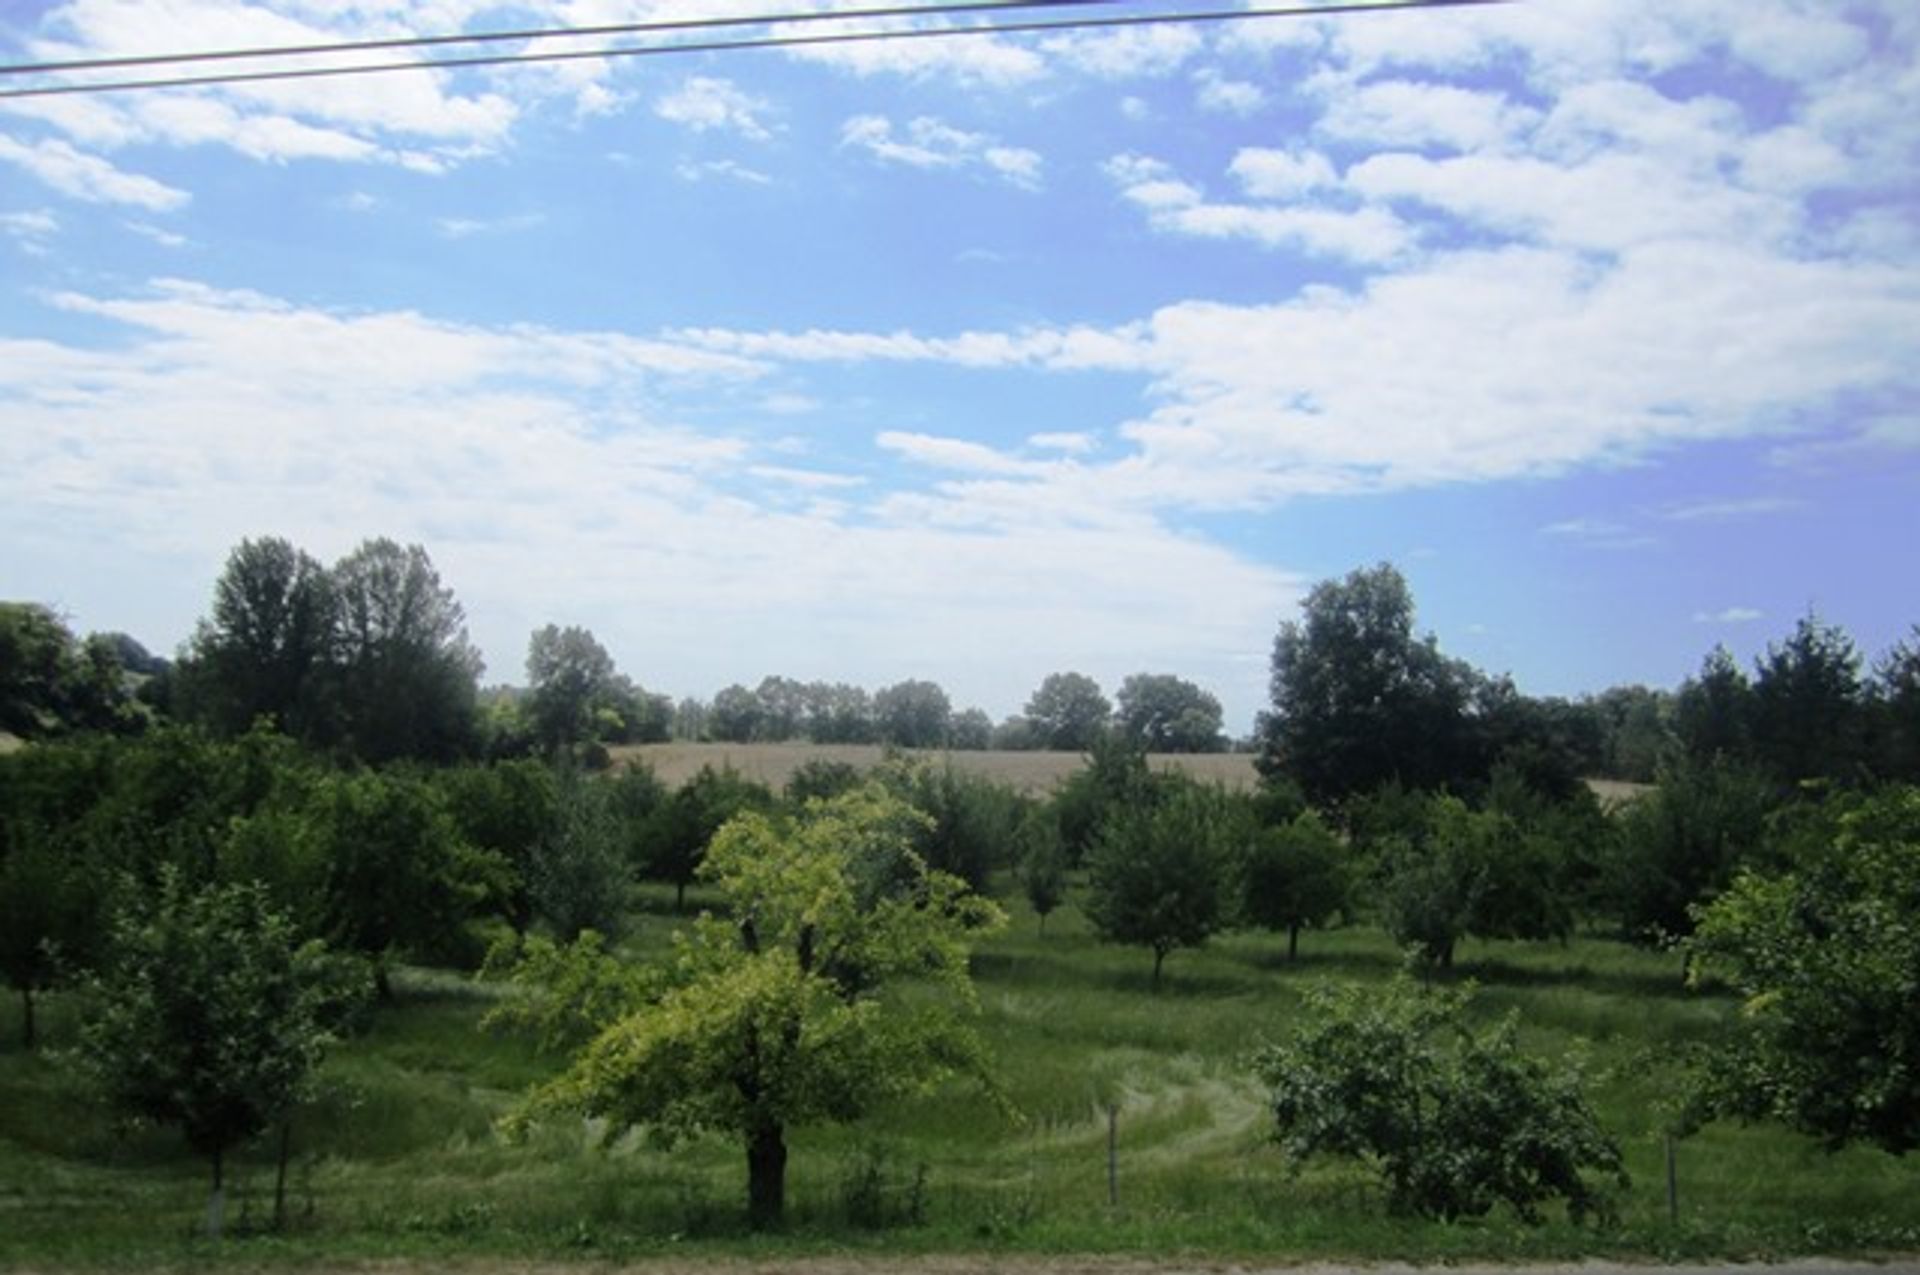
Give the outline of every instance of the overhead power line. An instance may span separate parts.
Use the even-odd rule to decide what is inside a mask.
[[[1113,0],[941,0],[943,2],[754,15],[655,20],[615,24],[558,27],[406,37],[82,59],[24,64],[0,65],[0,75],[46,74],[225,61],[311,56],[458,45],[521,42],[561,38],[588,38],[833,20],[856,20],[1059,7],[1106,3]]]
[[[958,26],[914,27],[605,47],[596,49],[484,55],[48,85],[0,90],[0,100],[82,94],[300,80],[409,71],[446,70],[528,64],[980,36],[1180,24],[1215,24],[1260,19],[1392,12],[1505,4],[1511,0],[1350,0],[1328,4],[1168,11],[1065,19],[992,22]],[[963,15],[974,11],[1075,6],[1102,3],[1106,0],[977,0],[971,3],[937,4],[854,11],[796,13],[749,18],[705,19],[624,26],[624,34],[746,25],[780,26],[799,22],[870,19],[877,17]],[[237,50],[96,61],[89,69],[180,64],[217,60],[338,53],[354,46],[306,46],[288,49]],[[602,28],[560,28],[529,32],[427,37],[362,43],[361,50],[602,34]],[[79,64],[0,67],[0,75],[78,68]]]

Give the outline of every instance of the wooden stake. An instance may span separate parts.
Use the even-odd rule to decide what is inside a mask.
[[[1110,1207],[1117,1207],[1118,1201],[1117,1174],[1117,1122],[1118,1108],[1117,1104],[1110,1104],[1107,1109],[1108,1119],[1107,1162],[1108,1193]]]

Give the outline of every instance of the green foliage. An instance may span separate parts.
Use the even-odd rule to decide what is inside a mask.
[[[1116,728],[1134,744],[1151,752],[1205,753],[1221,751],[1225,745],[1222,708],[1217,698],[1193,683],[1172,674],[1138,673],[1125,678],[1117,694]]]
[[[1021,799],[1006,786],[952,767],[897,761],[878,769],[876,779],[928,817],[924,831],[916,838],[915,848],[930,869],[960,877],[976,890],[985,891],[992,871],[1006,864],[1014,833],[1023,814]]]
[[[1679,740],[1689,757],[1703,762],[1716,757],[1743,758],[1751,754],[1754,705],[1751,685],[1729,651],[1718,644],[1703,661],[1699,675],[1684,682],[1676,697],[1676,728]]]
[[[151,905],[116,917],[112,930],[109,961],[87,985],[96,1012],[83,1029],[78,1055],[108,1106],[129,1121],[179,1126],[190,1148],[212,1162],[215,1230],[226,1152],[286,1116],[309,1092],[315,1068],[334,1037],[334,1026],[363,987],[355,972],[330,959],[318,942],[299,943],[293,922],[270,907],[263,887],[225,884],[194,892],[178,873],[163,872]]]
[[[89,865],[74,852],[70,841],[47,838],[20,844],[0,858],[0,973],[22,998],[22,1040],[28,1050],[36,1046],[35,994],[55,986],[67,971],[86,966],[99,938],[97,883]]]
[[[264,716],[288,734],[311,743],[326,744],[335,739],[340,725],[331,681],[338,657],[339,615],[332,578],[321,564],[282,538],[243,540],[232,551],[215,586],[210,615],[198,625],[180,674],[179,698],[187,715],[221,734],[238,734]]]
[[[551,749],[566,749],[594,737],[594,713],[608,699],[615,671],[612,658],[586,628],[548,625],[532,633],[526,664],[528,691],[525,708],[537,739]]]
[[[342,721],[344,745],[353,756],[376,763],[400,757],[444,762],[473,753],[477,744],[477,684],[484,662],[466,634],[464,611],[449,588],[443,586],[424,548],[381,538],[367,541],[334,566],[329,576],[338,608],[338,684],[333,694]]]
[[[500,858],[462,842],[437,793],[422,781],[392,774],[373,772],[329,777],[318,795],[311,813],[316,857],[327,873],[321,892],[322,934],[332,945],[370,957],[383,998],[390,993],[387,964],[391,954],[458,955],[465,940],[465,924],[489,901],[511,887],[510,869]]]
[[[1694,906],[1710,901],[1730,882],[1739,866],[1759,853],[1767,838],[1768,821],[1777,799],[1768,777],[1746,763],[1718,756],[1706,761],[1682,758],[1662,772],[1658,788],[1627,805],[1617,816],[1619,835],[1610,861],[1604,866],[1603,895],[1629,939],[1654,945],[1692,932]]]
[[[1308,1021],[1288,1039],[1262,1050],[1255,1069],[1270,1088],[1278,1142],[1297,1163],[1322,1154],[1362,1159],[1380,1172],[1394,1211],[1447,1219],[1482,1216],[1503,1202],[1527,1223],[1540,1221],[1540,1205],[1562,1198],[1573,1220],[1612,1215],[1611,1202],[1589,1174],[1627,1186],[1620,1148],[1603,1128],[1583,1092],[1583,1077],[1573,1066],[1555,1067],[1520,1052],[1517,1019],[1510,1015],[1492,1030],[1476,1034],[1464,1025],[1465,994],[1418,993],[1402,980],[1386,988],[1322,987],[1308,994]]]
[[[1030,697],[1024,709],[1024,716],[1042,748],[1061,751],[1091,750],[1106,730],[1111,713],[1111,706],[1094,679],[1077,672],[1049,674]]]
[[[910,679],[877,691],[872,699],[877,739],[881,742],[903,748],[927,749],[941,747],[946,741],[951,705],[945,691],[933,682]]]
[[[1695,981],[1722,975],[1745,997],[1744,1012],[1729,1042],[1701,1056],[1703,1081],[1699,1102],[1704,1113],[1780,1120],[1833,1146],[1860,1139],[1898,1155],[1920,1147],[1920,788],[1892,786],[1870,797],[1829,799],[1830,836],[1805,846],[1791,870],[1771,875],[1743,872],[1719,898],[1696,911],[1698,925],[1690,945]]]
[[[1058,826],[1052,814],[1043,808],[1031,807],[1021,819],[1016,834],[1016,860],[1022,889],[1028,904],[1038,918],[1043,932],[1047,917],[1066,900],[1068,881],[1068,863]]]
[[[1816,778],[1849,777],[1861,761],[1864,730],[1864,695],[1860,678],[1861,656],[1846,632],[1809,615],[1797,622],[1794,632],[1783,643],[1771,644],[1757,668],[1752,690],[1753,736],[1757,758],[1779,781],[1789,784]]]
[[[0,730],[30,740],[76,731],[136,731],[146,723],[146,716],[131,694],[130,670],[123,663],[119,646],[112,635],[95,634],[79,641],[52,609],[34,603],[0,602]]]
[[[833,798],[860,786],[863,781],[860,770],[848,762],[815,757],[806,760],[790,774],[784,790],[786,800],[799,806],[810,800]]]
[[[1288,959],[1296,957],[1300,929],[1321,926],[1351,907],[1352,878],[1340,839],[1316,812],[1306,811],[1279,827],[1262,827],[1250,842],[1242,872],[1241,915],[1252,924],[1288,933]]]
[[[729,904],[730,920],[704,915],[679,939],[661,975],[664,990],[602,1030],[563,1075],[534,1092],[524,1116],[563,1109],[605,1119],[609,1138],[641,1125],[666,1142],[709,1131],[740,1137],[749,1155],[749,1214],[757,1224],[777,1224],[784,1211],[787,1130],[816,1122],[852,1120],[889,1098],[921,1091],[957,1070],[984,1075],[984,1054],[968,1021],[977,1010],[967,965],[969,939],[1003,921],[999,911],[952,876],[927,870],[910,848],[918,815],[876,786],[809,806],[789,824],[750,812],[733,819],[716,837],[700,872]],[[903,868],[892,887],[877,891],[863,866],[877,861]],[[916,984],[910,1001],[888,994],[900,979]]]
[[[762,785],[744,777],[728,766],[719,770],[703,765],[700,771],[656,810],[647,832],[649,875],[676,886],[676,909],[683,907],[686,887],[693,882],[711,840],[718,829],[737,814],[749,809],[766,810],[773,804],[772,794]]]
[[[1326,805],[1396,780],[1414,788],[1436,787],[1475,767],[1465,713],[1473,680],[1471,670],[1441,655],[1432,637],[1414,638],[1413,600],[1403,575],[1384,564],[1316,585],[1303,604],[1303,620],[1283,623],[1273,646],[1271,685],[1273,711],[1261,718],[1261,773],[1292,775],[1316,804]]]
[[[466,764],[441,770],[432,777],[461,840],[476,849],[496,856],[511,869],[508,881],[496,900],[504,918],[520,933],[532,923],[535,906],[529,889],[534,860],[540,848],[552,839],[558,800],[558,780],[552,767],[528,758],[484,764]]]
[[[1145,754],[1122,739],[1103,734],[1095,739],[1088,753],[1088,764],[1062,781],[1052,798],[1053,809],[1070,865],[1082,864],[1097,841],[1106,822],[1120,812],[1155,803],[1168,788],[1169,782],[1150,771]]]
[[[571,770],[559,776],[553,818],[544,837],[537,842],[527,866],[526,886],[533,912],[565,943],[589,929],[617,940],[625,930],[632,893],[632,871],[614,802],[615,790],[610,783]]]
[[[1201,946],[1229,921],[1230,872],[1251,830],[1251,820],[1225,793],[1190,783],[1182,783],[1156,803],[1122,808],[1104,823],[1088,858],[1089,886],[1083,909],[1095,932],[1107,942],[1148,947],[1154,955],[1152,983],[1157,989],[1164,960],[1173,950]]]
[[[536,1039],[543,1050],[576,1049],[652,998],[660,989],[656,970],[636,965],[609,952],[602,934],[587,929],[561,945],[542,935],[496,945],[489,953],[482,976],[507,982],[507,997],[484,1017],[482,1027],[520,1032]]]

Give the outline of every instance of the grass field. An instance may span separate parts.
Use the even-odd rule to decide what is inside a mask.
[[[1701,1034],[1729,1005],[1682,988],[1676,959],[1586,937],[1565,945],[1468,944],[1459,974],[1479,981],[1478,1013],[1520,1012],[1530,1044],[1551,1053],[1586,1043],[1603,1116],[1624,1145],[1635,1181],[1614,1228],[1524,1227],[1504,1217],[1447,1225],[1387,1217],[1370,1177],[1351,1165],[1292,1170],[1266,1141],[1262,1094],[1245,1067],[1247,1052],[1286,1027],[1302,989],[1315,979],[1382,981],[1399,966],[1388,940],[1370,928],[1304,935],[1299,964],[1286,963],[1283,938],[1244,933],[1169,959],[1164,989],[1149,991],[1147,953],[1096,945],[1072,907],[1054,915],[1045,932],[1015,904],[1013,926],[976,956],[987,1032],[1020,1120],[1004,1119],[962,1087],[898,1106],[856,1127],[805,1129],[794,1138],[791,1228],[777,1236],[749,1236],[740,1225],[744,1170],[738,1148],[716,1139],[665,1153],[634,1137],[603,1151],[580,1126],[547,1128],[519,1147],[496,1139],[493,1118],[559,1061],[476,1028],[494,993],[449,973],[407,971],[401,997],[329,1063],[330,1096],[298,1120],[288,1231],[267,1235],[272,1158],[261,1148],[243,1158],[230,1211],[240,1234],[215,1252],[192,1235],[204,1196],[204,1168],[165,1130],[120,1137],[76,1084],[58,1049],[72,1038],[76,1005],[51,997],[41,1020],[53,1047],[33,1057],[19,1051],[17,1007],[0,1016],[0,1267],[201,1265],[484,1256],[518,1259],[994,1251],[1123,1253],[1241,1259],[1782,1255],[1790,1253],[1920,1251],[1920,1165],[1859,1148],[1832,1155],[1778,1129],[1714,1127],[1679,1148],[1680,1221],[1667,1220],[1662,1137],[1676,1078],[1662,1047]],[[643,950],[661,946],[674,923],[665,895],[653,895],[635,941]],[[1108,1204],[1107,1109],[1118,1110],[1117,1205]]]
[[[640,761],[651,767],[662,781],[676,787],[694,776],[702,766],[729,767],[778,791],[797,768],[810,760],[842,761],[865,771],[878,764],[889,751],[877,745],[837,745],[805,743],[672,743],[617,747],[612,752],[615,762]],[[1052,791],[1060,782],[1086,765],[1086,755],[1074,752],[1016,751],[908,751],[907,756],[927,759],[1010,786],[1021,793],[1039,795]],[[1220,782],[1237,791],[1253,788],[1257,778],[1251,754],[1152,754],[1149,763],[1159,769],[1180,769],[1205,782]]]

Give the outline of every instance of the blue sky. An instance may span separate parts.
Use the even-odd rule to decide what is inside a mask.
[[[228,550],[242,537],[277,533],[329,561],[372,534],[423,543],[465,606],[492,680],[520,680],[528,633],[547,622],[588,625],[637,681],[679,696],[779,674],[880,685],[916,676],[1003,717],[1049,672],[1177,671],[1217,692],[1237,733],[1263,702],[1271,636],[1314,581],[1384,559],[1400,564],[1443,647],[1540,694],[1679,682],[1717,641],[1750,658],[1813,609],[1877,654],[1920,619],[1920,11],[1906,0],[1529,0],[1481,9],[906,42],[0,102],[0,596],[53,602],[81,629],[123,629],[166,651],[188,636]],[[6,62],[811,8],[723,0],[359,1],[81,0],[0,9],[0,55]]]

